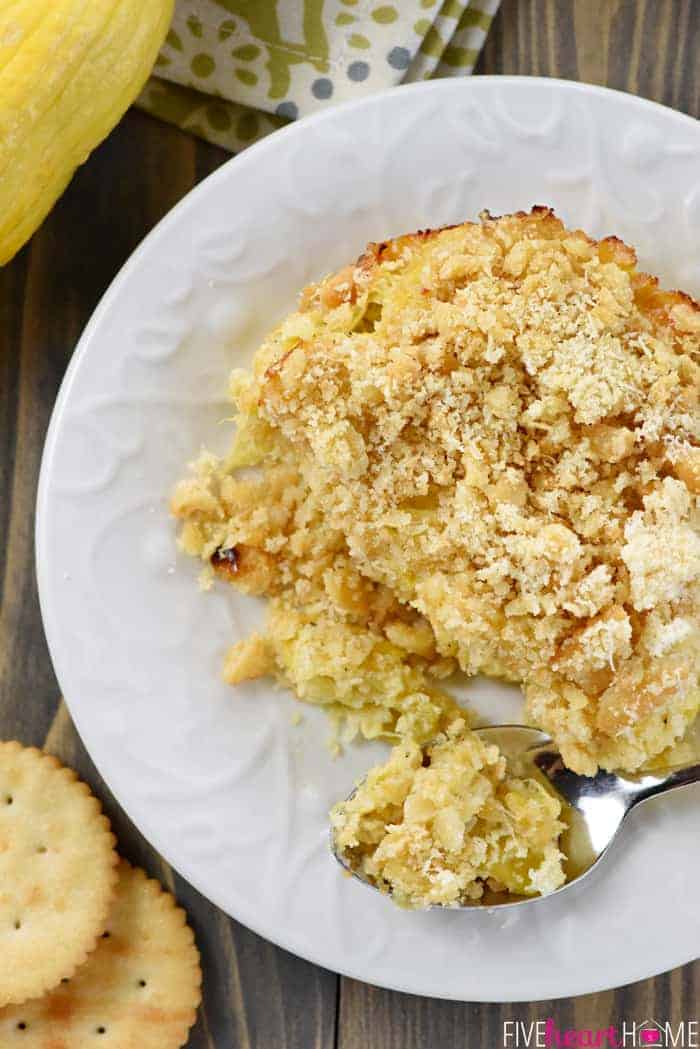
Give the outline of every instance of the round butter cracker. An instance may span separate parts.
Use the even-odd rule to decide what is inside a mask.
[[[24,1049],[82,1049],[93,1045],[102,1049],[179,1049],[186,1043],[200,1000],[201,973],[198,952],[184,912],[156,881],[149,879],[143,871],[123,861],[119,864],[116,896],[104,932],[94,952],[76,974],[41,999],[0,1010],[0,1045],[5,1049],[20,1045]]]
[[[86,784],[54,757],[15,742],[0,742],[0,1006],[21,1002],[41,995],[77,970],[94,947],[103,928],[115,893],[117,856],[109,822]]]

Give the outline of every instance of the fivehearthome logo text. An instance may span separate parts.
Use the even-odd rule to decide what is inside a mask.
[[[650,1049],[700,1049],[700,1034],[698,1019],[677,1022],[652,1020],[636,1021],[625,1020],[605,1028],[559,1028],[551,1017],[543,1020],[526,1022],[506,1020],[503,1025],[503,1049]]]

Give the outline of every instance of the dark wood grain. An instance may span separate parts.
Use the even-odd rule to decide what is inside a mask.
[[[386,991],[338,977],[287,954],[223,915],[176,875],[147,844],[117,806],[86,753],[60,700],[42,632],[33,569],[33,515],[36,483],[43,439],[56,392],[81,330],[118,268],[157,220],[197,182],[226,159],[226,154],[132,111],[82,170],[36,237],[0,274],[0,736],[45,746],[76,768],[103,800],[125,855],[163,881],[187,908],[203,954],[204,1004],[189,1049],[499,1049],[503,1044],[503,1020],[530,1021],[552,1016],[560,1027],[597,1027],[650,1015],[677,1022],[697,1018],[700,999],[700,962],[633,986],[567,1001],[494,1006],[436,1001]],[[696,0],[504,0],[476,72],[535,74],[586,80],[638,93],[700,117],[700,3]]]
[[[87,754],[60,699],[42,630],[34,574],[33,523],[35,491],[43,440],[55,396],[79,334],[117,270],[156,222],[197,182],[227,159],[227,155],[133,110],[79,173],[40,231],[12,263],[0,271],[0,582],[0,736],[45,747],[76,769],[102,799],[119,840],[121,851],[172,890],[188,912],[203,956],[205,996],[200,1018],[189,1044],[191,1049],[299,1049],[329,1049],[333,1046],[338,977],[279,950],[224,915],[177,876],[146,843],[114,801]]]

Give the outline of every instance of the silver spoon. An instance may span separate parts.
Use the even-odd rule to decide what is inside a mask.
[[[561,893],[590,873],[610,847],[627,815],[638,805],[659,794],[700,781],[700,764],[678,766],[636,776],[600,771],[593,777],[580,776],[567,769],[550,739],[539,730],[519,725],[506,725],[480,728],[476,730],[485,742],[497,744],[518,776],[542,774],[567,804],[565,808],[568,826],[560,841],[560,846],[567,859],[565,866],[567,881],[546,898]],[[540,896],[522,897],[506,893],[486,893],[479,902],[464,907],[512,907],[536,902],[544,898]],[[346,858],[339,854],[331,836],[331,848],[336,859],[344,869],[364,883],[379,891],[375,885],[352,867]],[[356,786],[347,800],[355,794]]]

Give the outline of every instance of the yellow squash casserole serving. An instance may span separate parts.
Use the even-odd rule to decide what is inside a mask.
[[[699,445],[700,307],[685,294],[660,290],[657,280],[637,270],[635,252],[614,237],[595,242],[582,232],[567,230],[548,208],[372,243],[357,262],[303,291],[299,309],[274,330],[255,355],[252,373],[233,372],[230,391],[239,415],[231,453],[221,460],[204,454],[172,496],[183,549],[205,561],[205,586],[214,574],[270,601],[266,634],[236,643],[226,656],[225,675],[232,683],[274,673],[304,700],[323,705],[341,722],[344,736],[386,737],[398,745],[382,776],[394,792],[390,818],[369,850],[362,817],[335,810],[361,859],[406,903],[439,902],[410,866],[386,878],[390,845],[400,857],[412,804],[432,792],[456,790],[462,800],[452,808],[474,839],[492,842],[479,861],[473,839],[436,861],[454,899],[477,895],[488,878],[527,893],[556,887],[558,823],[550,795],[525,788],[530,808],[541,806],[539,821],[492,836],[506,809],[508,770],[456,720],[466,716],[450,695],[447,680],[456,669],[519,682],[525,697],[524,718],[551,734],[569,768],[591,775],[599,766],[633,771],[657,759],[683,738],[700,704],[700,449]],[[421,747],[433,741],[455,780],[412,769]],[[427,849],[437,844],[433,817],[419,821]],[[493,872],[515,854],[507,876]]]

